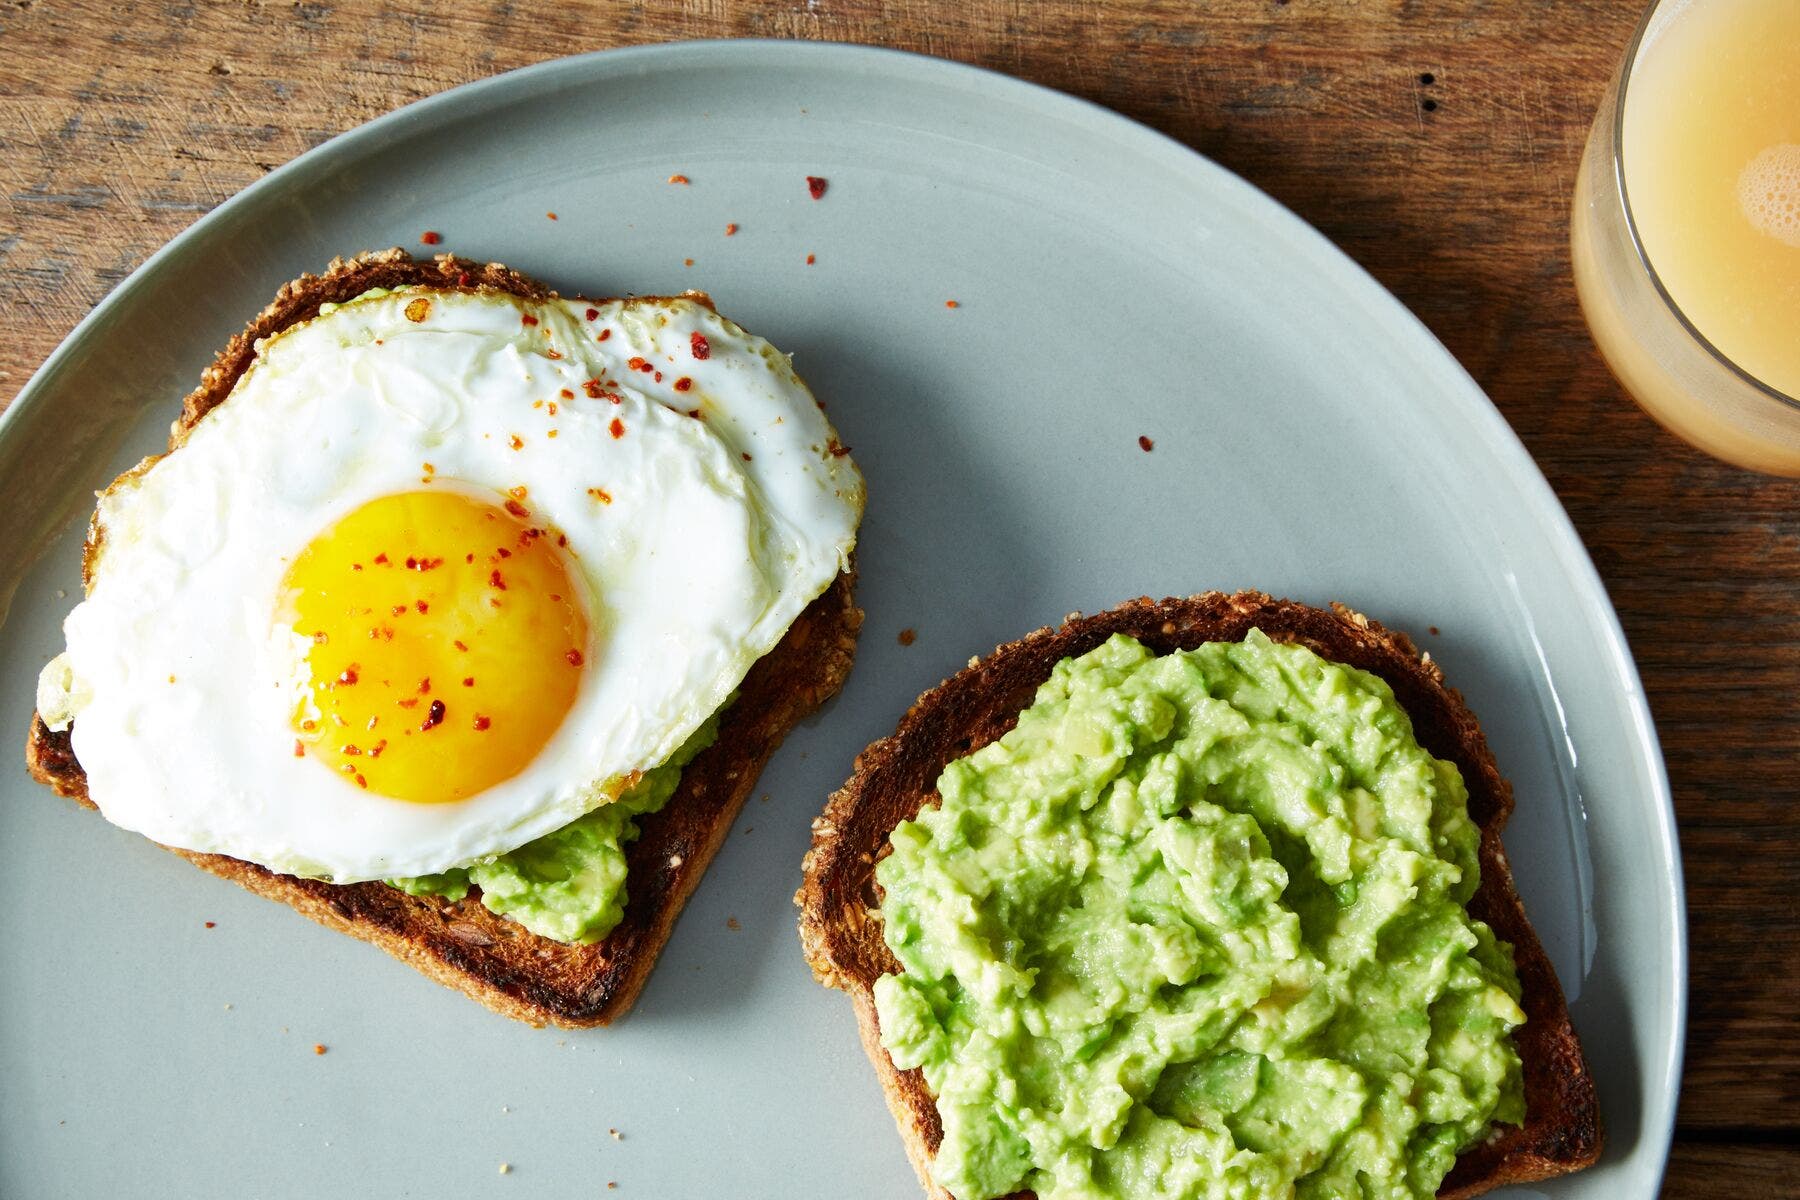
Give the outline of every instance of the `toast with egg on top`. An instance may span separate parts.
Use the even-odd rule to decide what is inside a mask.
[[[544,937],[482,905],[478,887],[460,899],[411,894],[378,879],[336,883],[277,870],[230,855],[171,847],[197,865],[382,949],[503,1014],[535,1024],[601,1026],[623,1014],[641,989],[679,913],[733,824],[761,769],[790,728],[837,692],[850,668],[861,617],[852,597],[854,574],[846,552],[835,578],[799,610],[776,642],[736,682],[732,700],[717,712],[716,739],[687,762],[663,807],[637,819],[638,836],[625,844],[626,874],[623,914],[599,940],[584,944]],[[397,249],[334,262],[325,273],[292,281],[217,357],[185,402],[170,439],[170,455],[180,455],[191,437],[258,363],[265,342],[322,314],[382,290],[415,289],[408,297],[473,296],[545,303],[559,299],[547,287],[509,268],[445,256],[419,262]],[[95,808],[87,773],[76,756],[71,729],[52,730],[41,714],[33,714],[26,756],[32,775],[66,797]],[[106,531],[97,514],[84,563],[84,579],[92,588],[96,563],[107,553]],[[122,476],[113,489],[132,487],[156,459]],[[454,686],[440,683],[437,693],[460,703]],[[711,309],[706,297],[690,294],[688,301]],[[704,339],[696,339],[694,358],[703,357]]]
[[[1073,615],[1059,629],[1044,628],[999,648],[919,697],[892,735],[872,743],[857,758],[854,772],[816,820],[797,901],[803,948],[819,982],[850,995],[861,1036],[918,1177],[933,1200],[955,1200],[930,1174],[945,1128],[922,1070],[897,1068],[884,1043],[875,997],[876,982],[903,969],[885,940],[878,866],[891,852],[890,833],[937,801],[935,788],[946,767],[1008,734],[1059,662],[1093,651],[1115,635],[1129,635],[1158,656],[1212,642],[1239,642],[1256,629],[1276,643],[1299,643],[1327,661],[1369,672],[1388,685],[1425,751],[1458,767],[1468,791],[1468,817],[1478,829],[1479,886],[1466,910],[1512,946],[1526,1021],[1512,1033],[1522,1066],[1524,1124],[1492,1126],[1487,1137],[1462,1151],[1437,1193],[1440,1200],[1465,1200],[1496,1188],[1568,1174],[1597,1162],[1603,1139],[1595,1087],[1553,968],[1524,912],[1500,837],[1514,804],[1511,788],[1500,774],[1477,721],[1434,662],[1406,637],[1340,605],[1326,611],[1252,592],[1214,593],[1185,598],[1135,600],[1094,616]],[[1005,1200],[1033,1200],[1031,1192],[1019,1192]]]

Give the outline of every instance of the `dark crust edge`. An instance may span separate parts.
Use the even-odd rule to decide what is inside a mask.
[[[717,741],[685,767],[678,789],[662,810],[640,820],[640,836],[628,849],[627,903],[621,923],[597,944],[572,946],[543,938],[485,910],[474,895],[457,902],[410,896],[379,882],[338,885],[286,875],[226,856],[170,848],[203,869],[292,907],[313,920],[372,943],[431,977],[510,1017],[531,1023],[583,1027],[608,1024],[628,1010],[646,981],[679,913],[729,832],[762,767],[790,729],[838,691],[851,667],[862,615],[853,602],[854,569],[848,569],[802,612],[776,647],[750,670],[721,722]],[[343,303],[374,287],[503,292],[520,298],[551,299],[556,293],[510,268],[443,255],[422,262],[397,248],[334,261],[322,275],[305,275],[292,282],[220,352],[184,405],[170,438],[171,451],[179,447],[195,424],[226,398],[253,360],[257,341],[314,317],[324,303]],[[31,774],[59,794],[93,808],[68,730],[53,733],[34,712],[27,739],[26,760]],[[148,460],[115,480],[114,488],[148,468]],[[84,581],[99,543],[91,529]],[[702,292],[687,297],[711,305]]]
[[[936,1108],[919,1070],[898,1071],[881,1045],[871,988],[876,977],[901,969],[882,941],[873,871],[894,825],[913,816],[931,798],[936,778],[949,761],[991,742],[1009,730],[1057,661],[1093,649],[1114,633],[1130,634],[1161,654],[1215,640],[1238,641],[1255,627],[1277,641],[1299,642],[1326,658],[1368,671],[1386,680],[1411,718],[1422,746],[1459,767],[1469,788],[1469,813],[1480,829],[1481,882],[1469,910],[1514,947],[1528,1022],[1515,1034],[1524,1067],[1525,1124],[1506,1128],[1463,1153],[1438,1192],[1440,1200],[1464,1200],[1501,1186],[1564,1175],[1595,1163],[1604,1144],[1595,1085],[1574,1032],[1560,985],[1516,893],[1500,835],[1514,802],[1473,714],[1456,691],[1445,686],[1439,667],[1407,638],[1339,604],[1325,611],[1255,592],[1211,593],[1187,598],[1138,599],[1094,616],[1074,615],[1058,629],[1044,628],[997,649],[918,698],[892,735],[873,743],[857,757],[854,773],[816,820],[799,893],[801,942],[817,979],[852,996],[861,1035],[922,1184],[936,1200],[952,1200],[930,1180],[929,1164],[943,1135]],[[1008,1200],[1031,1200],[1025,1191]]]
[[[684,768],[678,789],[662,810],[639,820],[640,837],[627,848],[627,901],[621,921],[606,937],[591,945],[569,945],[538,936],[487,910],[473,894],[457,902],[408,895],[381,882],[338,885],[286,875],[235,858],[168,847],[195,865],[267,898],[287,904],[321,924],[370,942],[447,986],[455,988],[502,1014],[536,1025],[583,1027],[608,1024],[630,1009],[684,905],[728,834],[767,760],[791,727],[836,692],[850,669],[861,615],[852,602],[852,576],[845,574],[801,614],[777,648],[753,666],[721,722],[717,741]],[[33,776],[67,798],[93,808],[68,730],[52,733],[34,713],[27,745],[26,762]]]

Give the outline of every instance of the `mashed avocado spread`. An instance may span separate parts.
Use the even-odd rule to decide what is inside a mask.
[[[942,804],[897,827],[878,870],[885,940],[905,970],[874,985],[883,1043],[899,1068],[921,1067],[944,1124],[932,1176],[959,1200],[986,1200],[1026,1187],[1042,1198],[1431,1198],[1460,1150],[1523,1113],[1519,1058],[1509,1033],[1524,1021],[1510,948],[1464,909],[1478,883],[1477,838],[1460,773],[1416,744],[1410,720],[1381,679],[1252,632],[1247,639],[1159,657],[1124,635],[1060,664],[1006,737],[946,767],[937,784]]]
[[[607,935],[623,917],[627,868],[625,845],[638,836],[637,818],[660,810],[677,789],[684,766],[716,740],[720,711],[707,719],[666,763],[647,772],[618,799],[593,810],[565,826],[498,857],[438,874],[387,881],[410,895],[437,895],[453,900],[464,898],[471,884],[480,887],[482,905],[497,914],[510,918],[536,934],[566,943],[591,943]]]

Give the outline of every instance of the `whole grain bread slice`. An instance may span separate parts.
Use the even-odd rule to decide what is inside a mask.
[[[409,896],[381,882],[337,885],[285,875],[227,856],[175,850],[197,866],[289,906],[316,921],[369,942],[503,1014],[529,1023],[577,1027],[607,1024],[627,1011],[642,988],[682,908],[729,832],[766,761],[792,727],[838,691],[850,668],[862,617],[853,600],[854,573],[846,571],[799,616],[776,647],[751,669],[721,721],[716,742],[685,766],[677,790],[661,810],[639,820],[640,837],[628,847],[627,900],[622,920],[605,938],[591,945],[568,945],[538,936],[482,907],[476,892],[457,902]],[[185,404],[171,434],[170,451],[178,449],[191,429],[225,398],[255,357],[255,342],[317,315],[322,304],[347,301],[371,289],[422,286],[445,290],[502,292],[535,300],[554,296],[547,287],[503,266],[444,256],[421,262],[397,249],[336,261],[320,276],[306,275],[284,286],[273,302],[221,351]],[[69,731],[54,732],[34,713],[25,750],[30,772],[60,794],[90,807],[86,777],[72,750]],[[84,576],[89,574],[97,546],[91,534]]]
[[[1527,1020],[1515,1035],[1523,1063],[1526,1118],[1522,1127],[1500,1126],[1490,1138],[1464,1152],[1438,1192],[1441,1200],[1462,1200],[1501,1186],[1567,1174],[1596,1162],[1603,1142],[1596,1092],[1556,977],[1515,891],[1500,834],[1514,803],[1475,718],[1432,660],[1408,639],[1340,605],[1326,611],[1248,591],[1229,595],[1215,592],[1189,598],[1139,599],[1094,616],[1076,616],[1001,647],[918,698],[893,735],[871,744],[857,757],[854,773],[817,818],[799,892],[800,934],[807,958],[820,982],[850,994],[865,1044],[920,1180],[934,1200],[952,1199],[928,1174],[943,1131],[921,1071],[897,1069],[882,1046],[871,986],[880,975],[901,970],[884,942],[874,870],[894,827],[935,801],[934,784],[946,764],[1006,734],[1058,660],[1088,652],[1116,632],[1133,636],[1160,654],[1212,641],[1237,641],[1256,628],[1275,640],[1301,643],[1328,659],[1369,671],[1387,682],[1413,721],[1418,741],[1432,754],[1456,763],[1468,785],[1470,818],[1479,826],[1480,887],[1469,908],[1514,948]]]

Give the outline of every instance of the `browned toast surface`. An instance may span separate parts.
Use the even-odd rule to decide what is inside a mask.
[[[1473,715],[1430,659],[1407,638],[1338,605],[1328,611],[1248,592],[1161,600],[1140,599],[1006,644],[918,698],[893,735],[869,745],[857,759],[854,773],[817,819],[800,892],[800,935],[808,959],[820,981],[850,994],[863,1038],[920,1179],[935,1198],[950,1200],[927,1173],[943,1133],[935,1105],[920,1070],[897,1070],[881,1044],[871,986],[880,975],[901,970],[883,940],[874,870],[893,828],[933,799],[936,780],[946,764],[1006,734],[1058,661],[1094,649],[1115,632],[1133,636],[1158,653],[1194,648],[1205,641],[1239,641],[1254,627],[1276,640],[1302,643],[1325,658],[1369,671],[1386,681],[1411,717],[1421,746],[1458,766],[1469,789],[1469,816],[1480,828],[1481,881],[1469,911],[1513,945],[1527,1020],[1514,1034],[1523,1063],[1526,1120],[1522,1127],[1501,1126],[1493,1138],[1464,1152],[1439,1191],[1442,1200],[1461,1200],[1501,1186],[1565,1174],[1596,1162],[1603,1142],[1595,1087],[1571,1023],[1562,990],[1516,893],[1500,836],[1514,801]]]
[[[853,602],[853,575],[847,571],[802,612],[775,648],[752,668],[721,720],[717,740],[684,768],[677,790],[660,811],[638,819],[640,837],[628,847],[627,900],[622,921],[594,945],[567,945],[532,933],[482,906],[475,892],[458,902],[408,895],[379,882],[337,885],[280,874],[227,856],[176,850],[196,865],[382,949],[503,1014],[536,1024],[606,1025],[626,1011],[641,990],[676,918],[731,828],[761,769],[790,728],[838,691],[850,668],[862,615]],[[524,297],[550,297],[549,289],[506,267],[443,256],[426,263],[394,249],[334,263],[323,275],[296,279],[221,352],[185,405],[170,439],[173,451],[204,416],[224,400],[254,357],[255,341],[317,315],[321,304],[348,300],[372,288],[423,285],[448,289],[501,291]],[[93,807],[67,731],[52,733],[34,713],[26,746],[31,774],[63,795]]]

